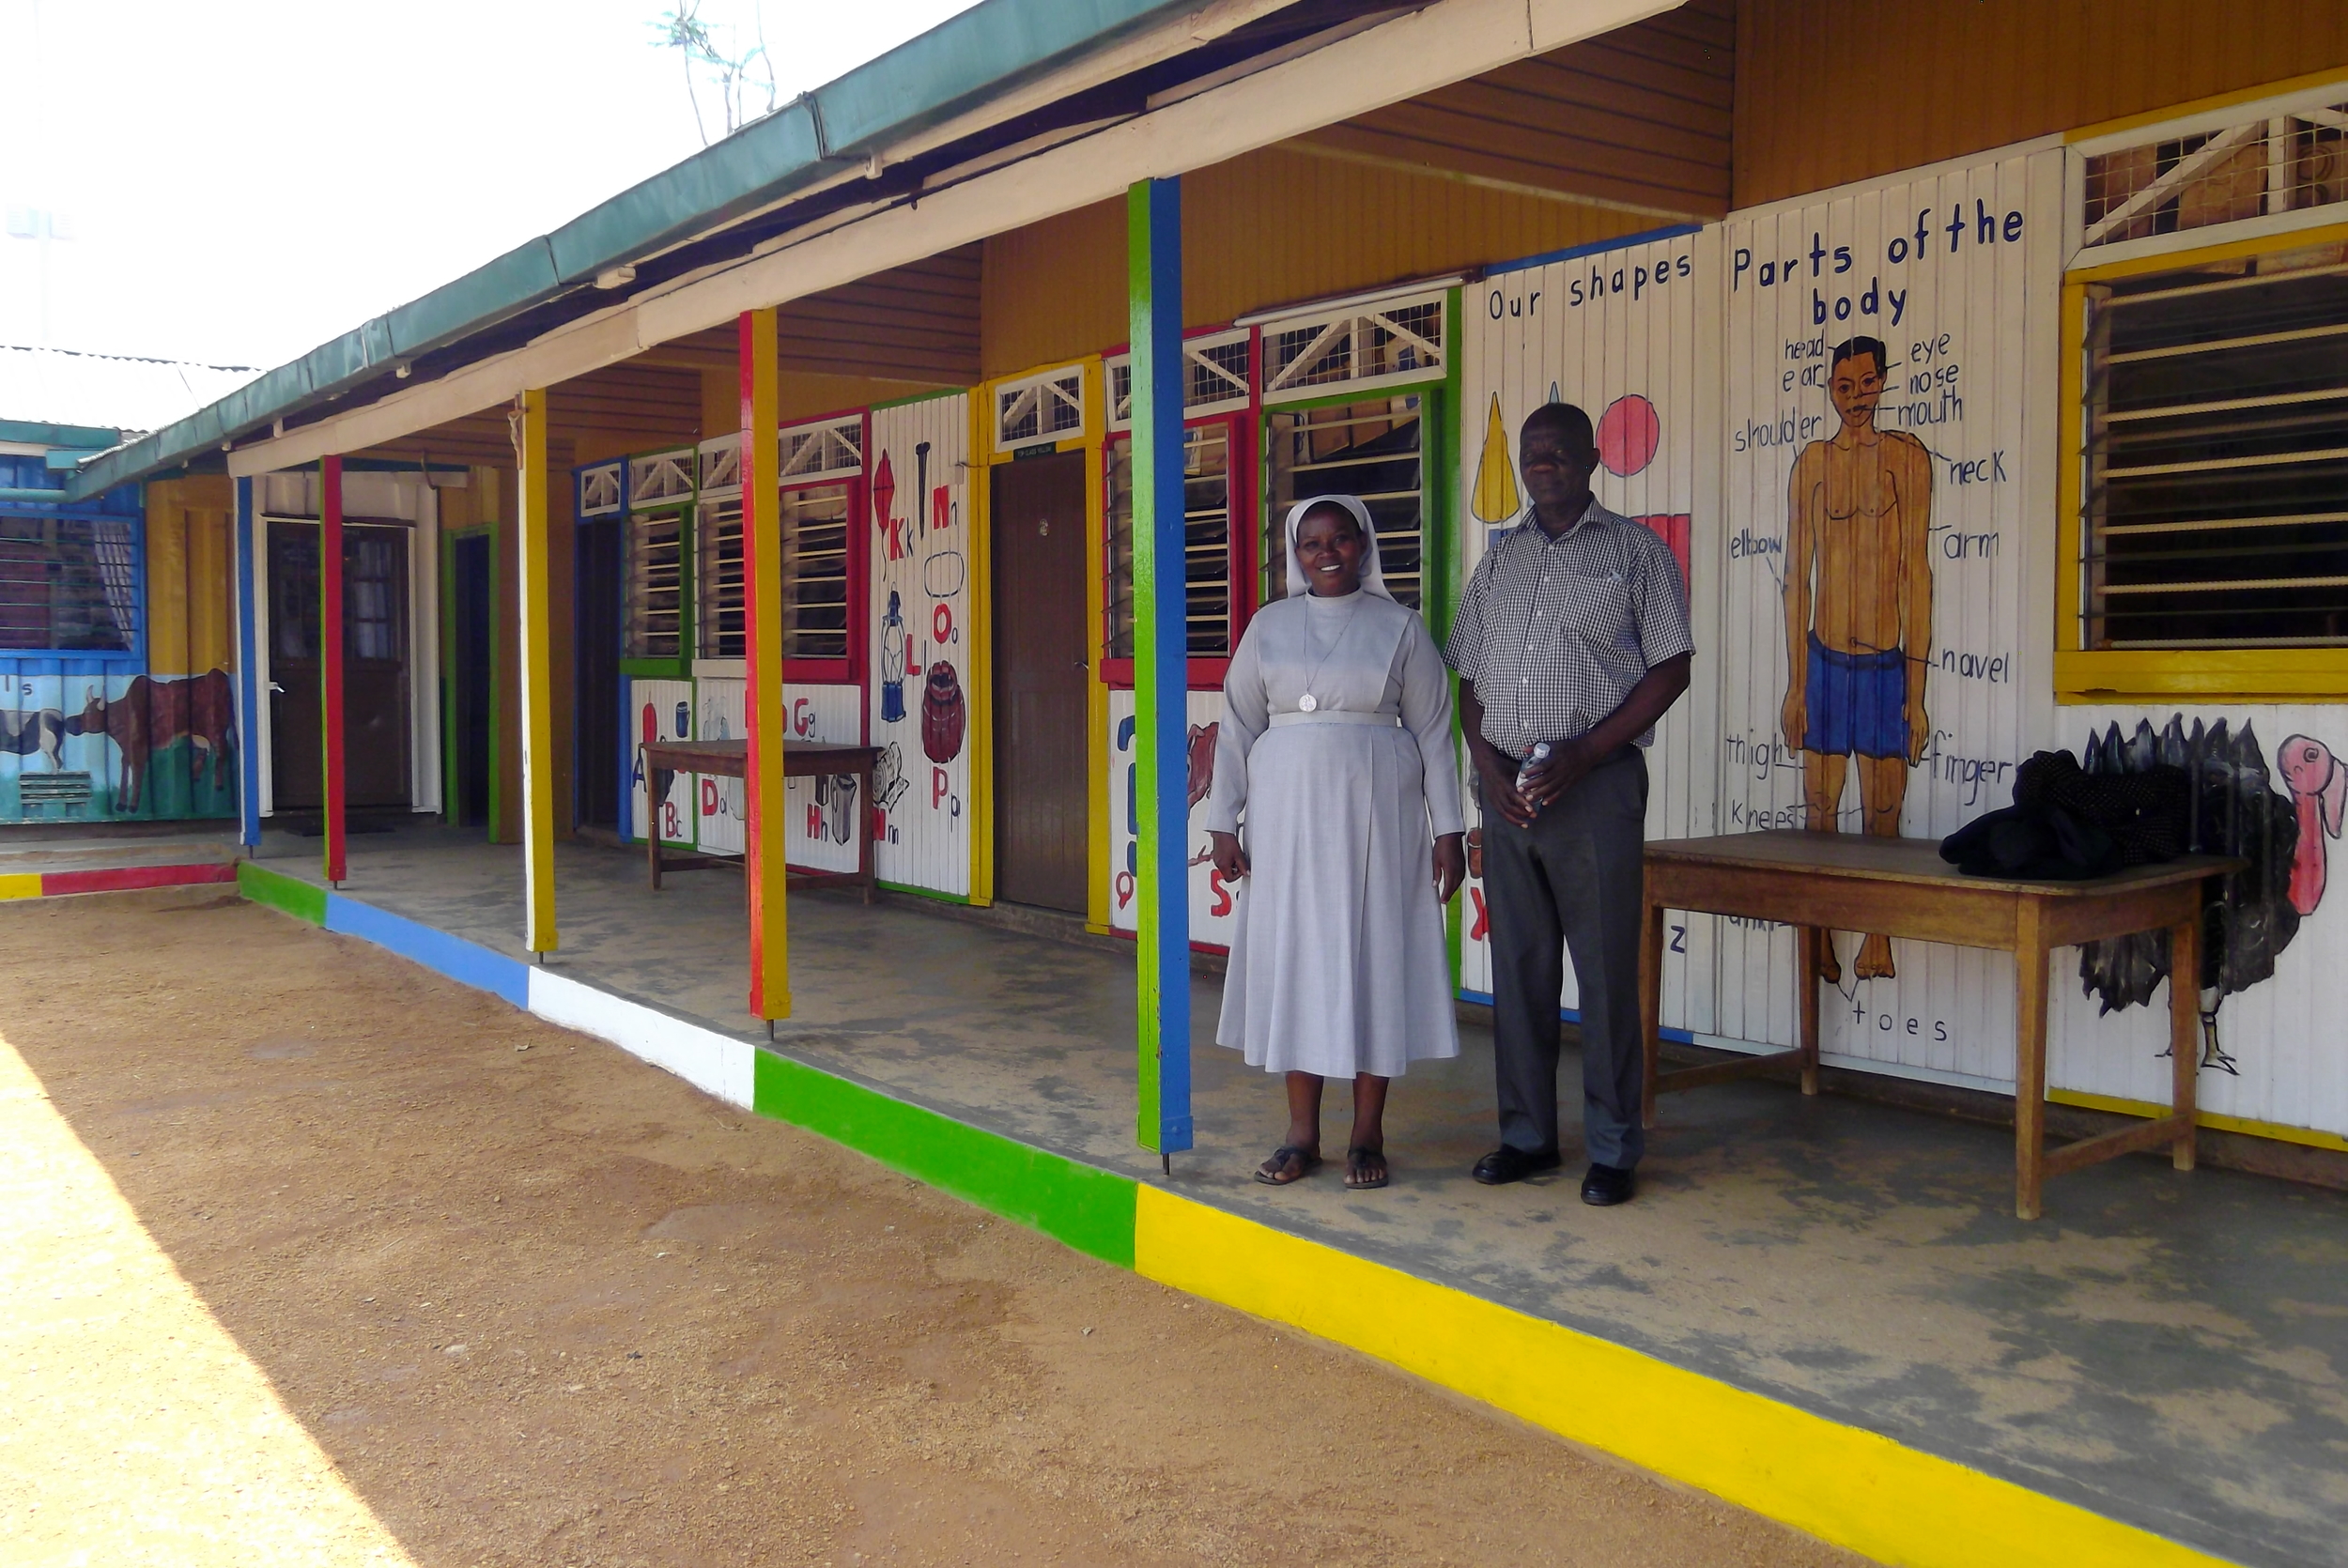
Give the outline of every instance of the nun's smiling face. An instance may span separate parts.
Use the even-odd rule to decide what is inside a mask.
[[[1341,506],[1331,504],[1312,508],[1298,526],[1296,553],[1312,595],[1332,597],[1349,595],[1360,588],[1362,565],[1367,544],[1353,515]]]

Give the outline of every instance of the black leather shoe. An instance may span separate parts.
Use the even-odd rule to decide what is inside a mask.
[[[1626,1203],[1631,1199],[1635,1191],[1635,1175],[1633,1170],[1594,1162],[1589,1168],[1580,1190],[1582,1201],[1594,1207],[1610,1207]]]
[[[1508,1145],[1503,1145],[1480,1159],[1473,1168],[1472,1175],[1475,1180],[1485,1185],[1501,1185],[1515,1182],[1535,1175],[1557,1169],[1561,1164],[1561,1157],[1556,1150],[1542,1152],[1522,1150]]]

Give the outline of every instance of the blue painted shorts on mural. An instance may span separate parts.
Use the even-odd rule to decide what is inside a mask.
[[[1810,634],[1805,685],[1807,728],[1802,749],[1820,755],[1859,755],[1907,760],[1909,737],[1906,715],[1906,654],[1900,648],[1862,655],[1827,649],[1814,633]]]

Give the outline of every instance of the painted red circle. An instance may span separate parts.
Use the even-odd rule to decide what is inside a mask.
[[[1641,394],[1627,394],[1607,407],[1597,424],[1596,438],[1601,462],[1612,474],[1626,478],[1643,470],[1652,460],[1660,443],[1661,420],[1652,404]]]

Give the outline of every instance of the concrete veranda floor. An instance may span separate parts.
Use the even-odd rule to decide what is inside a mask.
[[[1388,1116],[1394,1186],[1350,1195],[1331,1174],[1276,1191],[1247,1178],[1282,1127],[1280,1085],[1210,1043],[1220,981],[1195,983],[1197,1150],[1175,1159],[1171,1184],[1185,1194],[1641,1350],[2248,1564],[2340,1563],[2348,1535],[2348,1196],[2218,1170],[2179,1175],[2154,1158],[2128,1158],[2056,1180],[2039,1223],[2013,1219],[2010,1132],[1757,1082],[1670,1097],[1632,1207],[1599,1212],[1576,1202],[1577,1163],[1547,1181],[1491,1191],[1470,1182],[1466,1168],[1492,1140],[1489,1035],[1463,1027],[1463,1055],[1398,1084]],[[1121,956],[828,893],[795,898],[790,909],[795,1008],[774,1049],[996,1131],[1151,1180],[1166,1179],[1133,1141],[1132,965]],[[749,1039],[765,1033],[748,1014],[742,884],[732,871],[687,873],[651,894],[640,855],[568,842],[558,849],[559,972]],[[351,839],[348,896],[520,957],[520,853],[421,825]],[[260,854],[270,869],[317,882],[317,840],[270,835]],[[1328,1143],[1341,1145],[1346,1096],[1333,1085]]]

